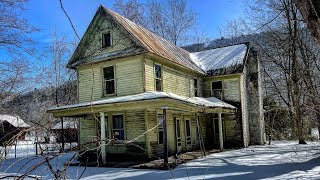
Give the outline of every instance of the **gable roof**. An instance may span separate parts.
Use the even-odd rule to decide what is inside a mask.
[[[23,127],[23,128],[27,127],[31,127],[23,121],[19,116],[4,115],[0,115],[0,124],[4,122],[8,122],[9,123],[13,126],[19,128]]]
[[[211,70],[215,70],[220,69],[227,68],[232,66],[241,65],[245,62],[242,61],[244,60],[247,53],[248,47],[246,44],[236,44],[238,45],[233,45],[219,48],[211,49],[203,51],[191,53],[192,60],[200,67],[201,67],[203,71],[207,72]]]
[[[110,15],[114,21],[128,32],[133,40],[148,52],[159,56],[179,65],[197,72],[204,74],[203,70],[194,63],[191,58],[189,52],[169,42],[163,38],[138,25],[135,23],[116,13],[107,8],[100,6],[96,13],[102,12],[107,14],[104,15]],[[74,62],[73,55],[68,64],[68,67],[73,67]],[[92,24],[90,24],[89,29]]]

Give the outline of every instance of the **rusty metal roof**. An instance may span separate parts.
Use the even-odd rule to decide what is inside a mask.
[[[117,22],[124,28],[145,48],[150,52],[154,54],[164,58],[172,62],[180,65],[200,73],[204,74],[205,72],[193,62],[190,56],[189,52],[169,42],[163,38],[157,35],[142,27],[120,15],[112,11],[107,8],[103,7],[104,10],[113,17],[116,22]]]

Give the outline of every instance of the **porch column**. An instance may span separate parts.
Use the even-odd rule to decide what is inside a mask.
[[[165,108],[163,108],[163,151],[164,155],[163,153],[164,162],[165,164],[164,166],[165,168],[167,163],[168,165],[168,150],[167,135],[167,109]]]
[[[106,121],[105,123],[105,114],[104,112],[100,112],[100,128],[101,130],[100,137],[101,135],[100,140],[101,151],[102,163],[104,165],[106,165],[106,136],[105,131],[106,133],[105,125]]]
[[[219,133],[219,139],[220,151],[223,151],[223,136],[222,121],[222,114],[220,111],[218,114],[218,119]]]

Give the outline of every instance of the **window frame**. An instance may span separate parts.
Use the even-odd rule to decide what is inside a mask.
[[[158,145],[162,145],[163,143],[163,135],[164,133],[163,128],[163,114],[157,114],[157,124],[159,124],[159,126],[158,126],[157,130],[157,134],[158,138],[157,137],[158,141]],[[160,125],[159,123],[160,123],[159,119],[160,115],[162,118],[162,122]],[[161,137],[160,134],[161,132],[162,136],[162,140],[160,137]],[[160,126],[161,124],[162,124],[162,126]]]
[[[191,131],[191,122],[190,118],[186,118],[185,121],[185,131],[186,143],[187,145],[191,145],[192,144]],[[189,129],[189,137],[188,134],[187,123],[188,121]]]
[[[122,143],[126,140],[125,129],[125,117],[123,113],[119,113],[115,114],[112,114],[111,117],[111,122],[112,126],[110,126],[111,130],[111,135],[113,140],[114,132],[114,130],[119,131],[119,130],[121,131],[122,129],[123,133],[123,141],[122,139],[118,139],[116,142],[121,144]],[[122,120],[123,128],[121,129],[114,129],[114,125],[113,120],[114,116],[122,116]]]
[[[161,64],[155,63],[154,64],[153,70],[154,72],[154,90],[160,92],[163,92],[163,68]],[[162,77],[158,78],[156,75],[157,74],[156,71],[156,66],[159,66],[160,68],[160,76]],[[160,86],[161,90],[159,91],[157,89],[157,80],[161,81],[160,82]]]
[[[214,80],[216,81],[211,81],[210,87],[211,85],[211,96],[214,97],[219,98],[217,99],[223,100],[224,98],[224,93],[223,80]],[[221,89],[215,89],[215,91],[220,91],[221,93],[221,97],[220,98],[215,96],[214,95],[213,83],[217,83],[215,82],[221,82]]]
[[[199,97],[199,82],[198,78],[194,77],[193,79],[194,89],[193,87],[194,91],[194,95],[195,97]],[[195,83],[197,86],[198,87],[195,87]],[[197,81],[196,83],[194,82]]]
[[[116,87],[116,67],[113,63],[113,65],[110,65],[102,67],[102,71],[101,69],[102,73],[102,97],[105,97],[112,96],[116,95],[116,90],[117,92]],[[104,73],[104,69],[109,67],[113,67],[113,72],[114,76],[112,80],[105,80]],[[106,94],[106,81],[114,81],[114,92],[111,94]]]
[[[105,31],[107,32],[103,32],[101,35],[102,39],[101,37],[101,47],[102,49],[106,49],[111,48],[113,44],[112,39],[112,35],[111,31]],[[109,46],[105,46],[105,37],[103,37],[107,34],[111,34],[109,35],[110,37],[110,45]]]

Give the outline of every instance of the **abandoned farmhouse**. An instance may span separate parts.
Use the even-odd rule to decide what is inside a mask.
[[[80,145],[90,148],[100,147],[102,162],[114,155],[121,155],[126,158],[141,158],[152,159],[163,156],[163,150],[167,151],[169,155],[201,148],[221,148],[238,146],[245,147],[251,144],[263,144],[265,140],[261,78],[258,54],[250,43],[240,44],[197,52],[190,53],[160,37],[114,12],[104,7],[100,6],[66,67],[77,70],[78,104],[68,105],[50,108],[47,112],[52,113],[54,117],[75,117],[79,119],[78,129]],[[167,149],[163,146],[167,143]]]

